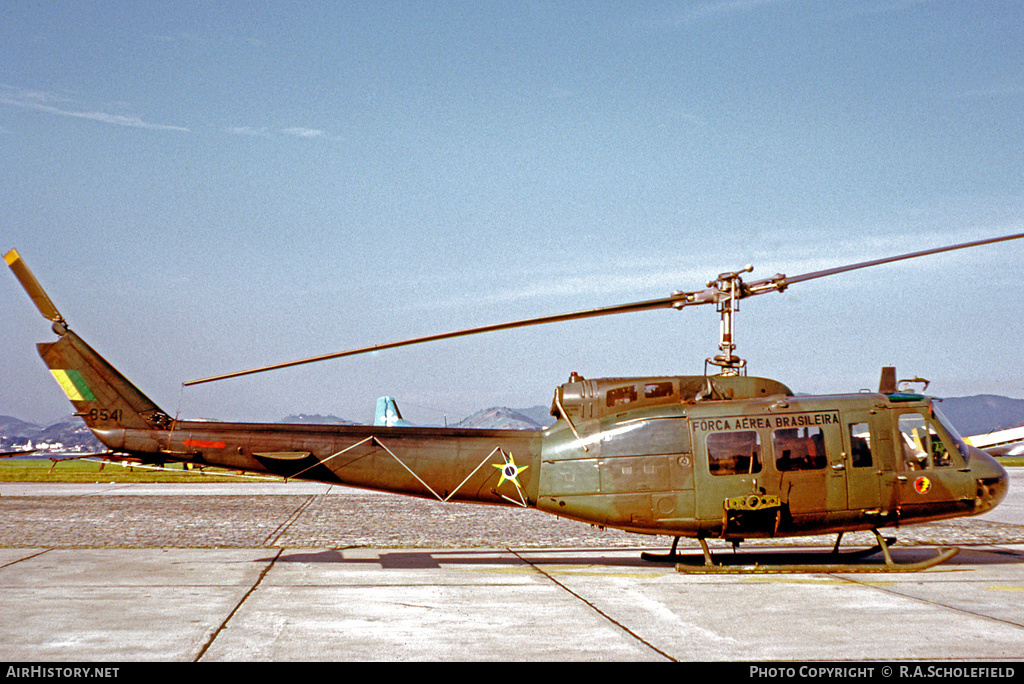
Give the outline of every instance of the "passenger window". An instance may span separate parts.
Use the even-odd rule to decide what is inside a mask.
[[[824,469],[827,463],[825,449],[824,436],[820,428],[815,427],[777,429],[773,433],[773,448],[777,470],[781,472],[816,470]]]
[[[637,401],[637,394],[635,386],[627,386],[608,390],[606,399],[608,407],[612,407],[626,404]]]
[[[649,383],[644,385],[644,397],[650,399],[667,397],[673,395],[673,387],[671,382],[661,382],[657,383]]]
[[[757,473],[761,471],[761,443],[759,433],[752,431],[742,432],[719,432],[708,434],[706,441],[709,464],[711,474],[721,476],[728,475]]]
[[[851,459],[853,467],[871,467],[873,462],[872,458],[870,442],[870,429],[867,423],[848,424],[851,449]]]

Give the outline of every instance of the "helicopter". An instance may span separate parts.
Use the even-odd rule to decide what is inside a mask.
[[[1007,494],[1009,475],[993,457],[966,442],[943,415],[936,399],[904,390],[893,367],[883,368],[878,392],[815,396],[798,395],[780,381],[747,375],[746,362],[735,354],[734,322],[740,300],[806,281],[897,261],[1024,238],[1022,233],[915,252],[788,277],[782,274],[746,283],[743,277],[752,267],[720,274],[699,291],[677,291],[663,298],[447,332],[187,381],[186,386],[415,344],[536,325],[640,311],[714,305],[721,318],[719,352],[705,361],[702,375],[587,379],[575,373],[554,391],[550,414],[558,420],[545,430],[516,430],[421,427],[402,422],[392,399],[382,397],[381,412],[393,407],[393,420],[376,419],[374,425],[303,425],[183,420],[170,416],[73,332],[15,249],[4,258],[58,339],[36,345],[40,355],[86,425],[106,447],[109,460],[136,459],[145,464],[181,463],[200,468],[208,466],[371,489],[442,501],[523,507],[602,527],[673,539],[669,554],[643,554],[646,560],[673,562],[683,572],[918,571],[948,560],[958,549],[941,549],[937,556],[916,563],[894,562],[880,529],[981,514],[997,506]],[[736,546],[749,539],[776,539],[826,534],[838,536],[827,563],[743,567],[717,562],[706,541],[719,538]],[[844,533],[870,530],[877,544],[865,551],[838,551]],[[697,539],[703,553],[693,559],[676,552],[680,538]],[[881,552],[885,563],[848,563]]]

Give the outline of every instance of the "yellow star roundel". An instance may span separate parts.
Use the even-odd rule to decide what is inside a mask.
[[[517,488],[521,486],[517,479],[519,473],[528,468],[530,466],[518,466],[514,461],[512,454],[508,454],[507,462],[503,464],[492,464],[493,467],[498,468],[501,472],[501,476],[498,484],[499,488],[506,480],[513,482]]]

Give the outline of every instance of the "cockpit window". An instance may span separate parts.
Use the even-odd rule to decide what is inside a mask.
[[[932,468],[941,468],[956,465],[957,461],[953,454],[961,453],[943,425],[939,421],[915,412],[901,414],[898,419],[899,427],[902,439],[902,447],[904,464],[908,470],[924,470]]]
[[[933,401],[930,406],[931,413],[955,444],[956,449],[957,449],[965,462],[969,461],[970,450],[963,438],[949,420],[942,412],[936,402]]]

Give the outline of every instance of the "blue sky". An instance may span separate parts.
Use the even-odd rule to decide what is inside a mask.
[[[1024,6],[1017,2],[918,0],[713,0],[668,3],[520,2],[12,2],[0,5],[0,251],[17,247],[72,327],[166,410],[183,416],[264,421],[303,411],[370,421],[376,396],[393,394],[414,423],[451,422],[483,407],[544,405],[572,370],[590,377],[700,373],[717,346],[718,320],[713,308],[653,312],[534,328],[375,354],[181,390],[183,380],[452,329],[660,297],[674,290],[698,290],[719,273],[754,264],[753,279],[781,272],[793,275],[837,265],[1024,230]],[[773,377],[802,392],[846,392],[875,386],[881,365],[897,365],[901,377],[925,376],[939,397],[991,393],[1024,398],[1024,302],[1020,296],[1024,244],[1010,243],[837,276],[742,302],[738,326],[739,351],[753,374]],[[42,422],[68,413],[71,408],[37,356],[33,344],[53,337],[11,276],[0,280],[0,412]]]

